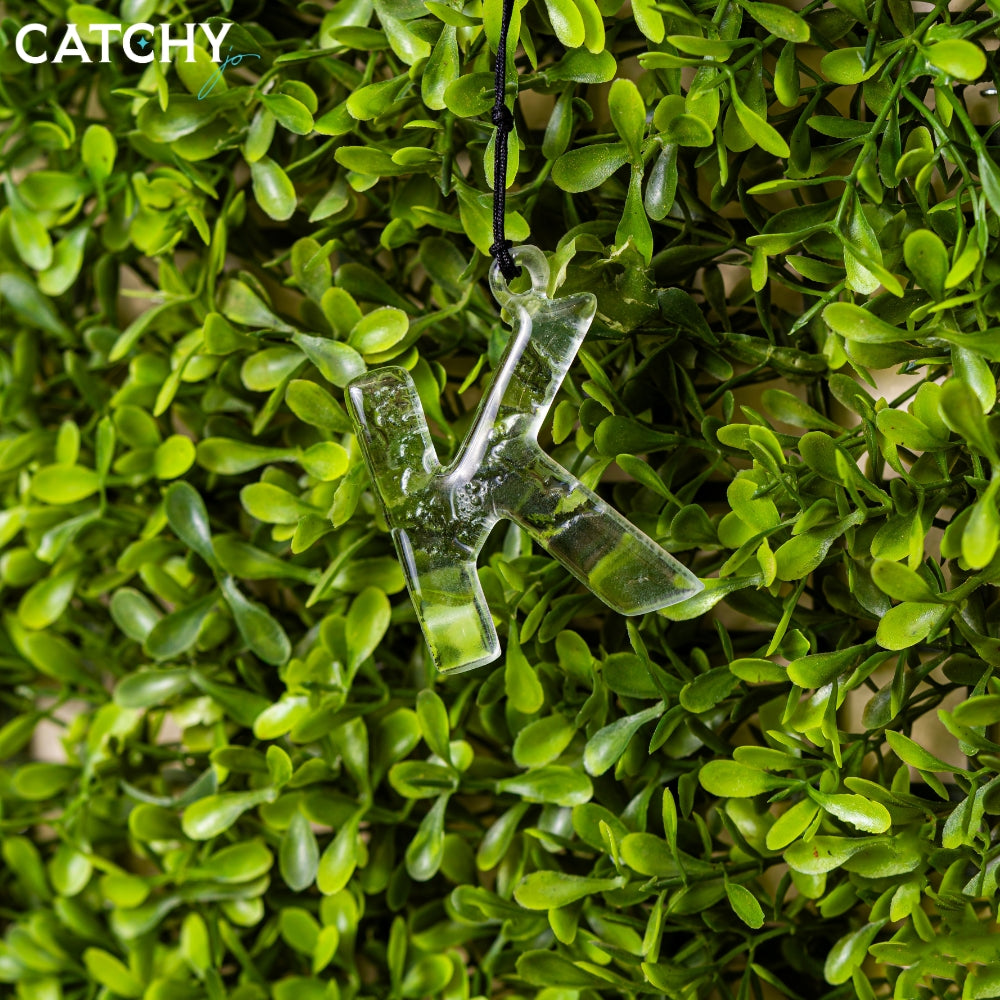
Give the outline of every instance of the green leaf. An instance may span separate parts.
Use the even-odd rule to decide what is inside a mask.
[[[932,772],[939,771],[951,773],[957,769],[940,760],[904,734],[893,731],[887,731],[885,735],[887,741],[892,749],[903,762],[921,770]]]
[[[389,350],[405,337],[408,331],[409,321],[405,313],[392,307],[381,307],[364,316],[352,329],[348,341],[349,345],[363,355],[374,354]]]
[[[852,646],[844,649],[825,653],[813,654],[798,658],[790,662],[787,669],[789,680],[803,688],[821,688],[855,665],[864,653],[865,646]]]
[[[760,576],[749,576],[724,579],[713,579],[703,580],[704,588],[701,592],[677,604],[663,610],[660,614],[672,621],[686,621],[699,617],[715,606],[731,594],[748,587],[756,585],[759,581]]]
[[[86,887],[93,873],[93,866],[89,858],[64,843],[57,850],[50,863],[49,869],[53,887],[59,895],[69,898],[79,895]],[[21,865],[11,865],[16,870],[22,870]]]
[[[731,86],[731,93],[732,104],[740,123],[757,145],[774,156],[783,157],[788,157],[790,152],[789,146],[776,129],[747,105],[737,92],[735,86]]]
[[[550,765],[496,782],[498,791],[519,796],[529,801],[549,803],[562,806],[575,806],[589,801],[593,793],[593,787],[587,776],[571,768],[555,765]]]
[[[368,368],[358,351],[349,345],[332,340],[296,333],[292,338],[294,342],[306,355],[328,382],[340,388],[346,387],[351,380],[363,374]]]
[[[339,892],[349,883],[358,861],[357,850],[358,820],[354,818],[345,823],[321,855],[317,872],[317,885],[321,893],[329,896]]]
[[[949,39],[936,42],[924,50],[925,57],[931,66],[956,79],[971,82],[982,76],[986,69],[986,56],[982,49],[972,42],[964,39]]]
[[[990,726],[1000,721],[1000,695],[988,694],[973,697],[961,702],[953,708],[954,719],[962,725],[971,727]]]
[[[783,46],[775,66],[773,81],[774,93],[779,102],[786,107],[793,107],[797,104],[800,92],[800,78],[794,43]]]
[[[811,792],[813,797],[825,811],[860,830],[871,833],[883,833],[891,827],[891,816],[883,804],[866,799],[860,795],[835,794],[829,795],[816,792]]]
[[[565,906],[598,893],[611,891],[621,887],[626,883],[623,877],[609,878],[592,878],[568,875],[562,872],[546,871],[538,871],[525,876],[514,889],[514,897],[520,905],[530,910],[550,910]]]
[[[193,840],[209,840],[228,830],[248,810],[264,803],[273,801],[277,793],[272,787],[250,792],[234,792],[212,795],[198,800],[186,808],[182,817],[182,827],[185,835]]]
[[[525,656],[517,639],[512,632],[508,640],[504,677],[506,693],[511,705],[519,711],[528,714],[533,714],[540,710],[544,703],[544,691],[535,671]]]
[[[47,229],[36,213],[28,207],[8,180],[4,184],[10,209],[10,232],[14,246],[20,258],[28,267],[41,271],[46,269],[51,265],[53,258],[53,245]]]
[[[828,954],[824,968],[824,976],[831,985],[839,985],[847,982],[855,970],[859,968],[867,956],[869,947],[886,921],[877,922],[868,924],[840,938]]]
[[[55,244],[51,264],[38,276],[38,289],[46,296],[57,297],[67,291],[78,280],[83,264],[85,247],[88,235],[88,228],[83,225],[72,230]]]
[[[691,114],[679,114],[665,124],[661,134],[664,142],[680,146],[705,148],[712,145],[714,140],[713,133],[703,119]]]
[[[817,529],[793,537],[779,547],[775,552],[777,578],[781,580],[793,580],[803,578],[821,565],[831,546],[835,536],[825,529]]]
[[[306,717],[309,711],[309,703],[305,697],[286,695],[278,701],[262,710],[255,718],[253,724],[253,733],[256,738],[263,740],[276,739],[288,733],[301,721]]]
[[[212,472],[229,476],[239,475],[267,464],[293,460],[296,456],[294,450],[270,448],[225,438],[204,438],[198,445],[196,454],[198,462],[202,467]]]
[[[41,900],[50,901],[52,896],[40,850],[25,836],[11,836],[4,839],[2,850],[3,858],[8,868],[29,893]],[[54,858],[49,871],[52,881],[52,887],[61,892],[57,884],[57,869],[64,866],[57,865]]]
[[[886,322],[869,311],[851,303],[833,303],[824,309],[823,318],[831,330],[852,341],[870,344],[886,344],[907,340],[913,335]]]
[[[925,580],[912,570],[902,564],[882,559],[876,559],[872,566],[871,572],[872,578],[878,587],[895,600],[927,603],[935,601],[937,596],[930,589]]]
[[[218,566],[213,547],[207,510],[202,499],[196,490],[187,482],[173,484],[167,491],[164,498],[164,509],[172,530],[187,546],[198,554],[210,567]]]
[[[303,364],[301,353],[294,348],[279,347],[266,349],[255,353],[246,359],[240,373],[244,386],[253,391],[271,391],[281,384]]]
[[[294,186],[288,176],[280,165],[267,156],[263,156],[250,164],[251,176],[254,196],[257,202],[267,215],[277,221],[285,221],[291,218],[295,211],[297,203],[297,198]]]
[[[997,509],[997,488],[992,485],[972,507],[964,528],[961,542],[962,556],[972,569],[982,569],[990,563],[1000,543],[1000,514]]]
[[[18,618],[24,627],[30,629],[44,629],[52,625],[62,617],[73,596],[79,575],[79,571],[75,569],[47,577],[37,582],[24,594],[18,606]]]
[[[724,39],[707,38],[701,35],[687,34],[675,34],[667,36],[667,42],[684,52],[699,57],[705,56],[722,61],[727,59],[735,47],[732,40]]]
[[[950,266],[947,251],[942,240],[934,233],[925,229],[918,229],[908,235],[904,244],[904,256],[907,266],[913,274],[919,286],[925,289],[936,299],[942,297]]]
[[[838,868],[872,843],[872,838],[849,838],[830,836],[818,836],[806,841],[800,841],[794,844],[784,852],[784,859],[793,870],[810,875],[818,875]]]
[[[633,715],[622,718],[602,728],[590,738],[585,747],[583,758],[584,766],[588,774],[596,777],[604,773],[622,757],[631,739],[643,725],[661,716],[666,709],[665,703],[660,703]],[[734,684],[736,680],[724,667],[725,673]]]
[[[777,665],[768,660],[760,658],[740,658],[729,663],[729,668],[734,675],[748,683],[764,683],[785,682],[787,675],[785,668]]]
[[[764,915],[760,904],[752,892],[742,885],[726,882],[726,892],[734,913],[748,926],[754,929],[758,929],[764,925]]]
[[[202,976],[212,967],[212,955],[208,929],[204,920],[201,915],[195,912],[190,912],[185,916],[180,933],[180,950],[186,962]]]
[[[161,705],[169,702],[192,687],[190,673],[185,667],[171,670],[143,670],[124,678],[115,686],[114,697],[115,703],[124,708],[143,709]]]
[[[995,213],[1000,211],[1000,170],[986,150],[982,149],[977,154],[977,171],[980,176],[984,195],[990,207]]]
[[[566,958],[552,951],[535,950],[522,952],[516,962],[517,975],[529,984],[550,989],[579,990],[597,986],[606,988],[607,978],[595,975]],[[560,0],[567,4],[569,0]]]
[[[583,45],[586,37],[586,32],[584,22],[578,7],[572,0],[545,0],[545,4],[552,26],[561,45],[567,48],[576,48]]]
[[[102,949],[91,947],[84,951],[83,958],[87,971],[94,981],[118,996],[128,998],[140,998],[143,994],[144,988],[141,982],[128,967],[110,953]]]
[[[681,704],[687,711],[697,713],[705,712],[715,708],[728,697],[738,684],[738,678],[730,670],[727,664],[700,675],[681,689],[679,699]]]
[[[158,100],[148,99],[135,120],[139,130],[146,138],[156,143],[169,144],[198,131],[208,125],[223,109],[227,99],[220,96],[207,100],[200,100],[195,96],[175,94],[170,99],[168,108],[164,109]]]
[[[530,807],[527,803],[519,803],[502,814],[488,829],[481,840],[476,856],[476,867],[482,871],[487,871],[499,864],[507,853],[514,839],[519,824]]]
[[[263,661],[276,666],[285,663],[291,655],[291,644],[284,630],[263,606],[249,601],[241,593],[231,577],[225,576],[219,581],[222,593],[233,615],[237,628],[251,650]]]
[[[286,94],[263,94],[260,99],[264,106],[285,129],[298,135],[308,135],[313,129],[313,117],[308,108],[298,100]],[[263,204],[268,214],[272,214]]]
[[[349,417],[341,405],[324,389],[312,382],[301,380],[292,380],[285,391],[285,401],[294,414],[301,420],[329,434],[350,432],[352,428]]]
[[[514,761],[520,767],[527,768],[540,767],[553,762],[567,749],[575,734],[576,728],[561,715],[556,714],[535,720],[520,730],[514,742],[512,753]]]
[[[441,995],[453,976],[455,967],[451,958],[447,955],[426,955],[409,968],[400,986],[401,995],[405,998],[416,998]]]
[[[665,218],[673,206],[675,200],[678,180],[677,163],[678,145],[667,142],[655,162],[647,183],[643,200],[644,209],[649,218],[658,221]]]
[[[747,0],[741,4],[749,15],[770,33],[792,42],[805,43],[811,38],[809,26],[802,17],[790,9],[774,4]]]
[[[195,447],[190,438],[185,435],[177,434],[169,437],[158,446],[153,457],[153,467],[156,477],[162,480],[175,479],[185,474],[194,463],[196,453]]]
[[[40,801],[50,799],[74,782],[78,774],[77,768],[66,765],[39,762],[22,765],[16,772],[10,785],[18,796],[29,801]]]
[[[923,641],[928,635],[944,626],[952,613],[951,609],[937,604],[907,601],[892,608],[881,618],[876,633],[876,640],[884,649],[899,650],[911,647]]]
[[[375,651],[389,626],[391,609],[388,599],[383,591],[376,587],[365,587],[353,601],[348,612],[345,633],[349,665],[349,669],[353,672]]]
[[[664,839],[648,833],[628,833],[621,839],[620,850],[623,862],[639,874],[656,877],[676,877],[681,870],[677,853]],[[697,867],[698,862],[685,862],[685,867]]]
[[[552,174],[553,180],[561,189],[573,193],[579,193],[598,187],[628,161],[629,155],[627,146],[623,143],[598,144],[567,151],[554,164]]]
[[[83,135],[81,143],[81,161],[94,183],[100,185],[112,175],[117,155],[117,143],[112,133],[106,126],[94,123],[88,126]]]
[[[440,764],[411,761],[405,761],[393,766],[389,774],[390,784],[405,798],[424,798],[436,795],[441,792],[454,790],[456,786],[456,778],[453,769]]]
[[[962,346],[955,346],[952,351],[952,358],[955,375],[973,389],[981,404],[984,413],[989,413],[997,401],[997,388],[992,372],[983,357]]]
[[[585,45],[588,51],[595,54],[604,54],[606,43],[606,36],[604,22],[604,15],[596,0],[575,0],[578,9],[584,22],[585,30]]]
[[[842,85],[854,86],[868,79],[876,73],[884,61],[880,58],[876,58],[866,65],[866,51],[864,47],[848,47],[833,50],[822,57],[819,70],[830,82]]]
[[[947,426],[985,455],[996,461],[996,445],[992,436],[987,427],[978,397],[968,384],[958,378],[951,378],[942,386],[940,398],[940,414]]]
[[[13,757],[31,740],[38,723],[38,717],[33,713],[16,716],[0,728],[0,756],[5,759]]]
[[[417,715],[424,740],[434,753],[446,762],[451,761],[450,742],[450,728],[446,708],[440,697],[433,690],[425,689],[420,692],[417,698]]]
[[[632,11],[639,29],[652,42],[659,45],[664,39],[665,31],[663,15],[657,11],[654,0],[632,0]]]
[[[751,797],[781,786],[784,782],[766,773],[731,760],[713,760],[702,766],[699,775],[699,780],[703,788],[711,794],[723,797],[738,798]]]
[[[646,125],[646,113],[644,103],[637,87],[632,81],[626,78],[619,78],[612,83],[608,97],[608,105],[612,123],[628,150],[630,158],[634,163],[641,157],[641,147]]]
[[[273,864],[273,855],[266,845],[259,840],[252,840],[227,846],[213,854],[209,860],[207,867],[213,878],[220,881],[238,883],[253,881],[268,872]]]
[[[146,638],[145,649],[149,655],[158,660],[171,659],[185,652],[194,645],[205,621],[219,599],[217,592],[213,591],[198,600],[163,617],[152,629]]]
[[[947,441],[933,432],[923,423],[909,412],[887,409],[879,411],[876,417],[876,425],[879,431],[895,445],[905,447],[913,451],[935,451],[945,447]]]
[[[35,497],[45,503],[56,505],[63,505],[75,503],[87,498],[99,490],[101,483],[100,477],[95,470],[74,465],[52,465],[40,469],[33,478],[31,488]]]
[[[258,328],[290,329],[244,282],[234,280],[227,284],[220,309],[228,319],[241,324]]]
[[[308,888],[316,879],[319,863],[319,850],[316,837],[306,817],[300,812],[296,811],[293,815],[288,827],[282,837],[279,854],[279,866],[282,878],[293,892],[301,892]]]
[[[804,799],[793,805],[780,816],[769,829],[766,836],[766,845],[769,850],[780,851],[804,834],[811,825],[820,808],[809,799]]]
[[[766,389],[762,394],[761,399],[767,411],[777,419],[789,424],[813,430],[824,430],[839,431],[839,426],[791,393],[780,389]]]
[[[425,882],[434,877],[440,869],[444,857],[445,843],[445,812],[448,802],[448,795],[439,798],[422,820],[405,853],[405,861],[407,873],[414,881]]]
[[[643,203],[641,184],[642,178],[639,170],[633,170],[625,207],[620,224],[615,235],[615,246],[625,246],[630,240],[639,252],[644,262],[648,265],[652,258],[653,246],[652,233]]]

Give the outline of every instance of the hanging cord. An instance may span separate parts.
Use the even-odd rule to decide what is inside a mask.
[[[506,105],[506,70],[508,33],[513,13],[514,0],[502,0],[503,7],[498,49],[495,66],[495,101],[492,112],[492,121],[496,128],[494,170],[493,227],[494,244],[489,249],[505,279],[510,280],[520,274],[520,269],[515,263],[510,252],[511,242],[505,238],[506,183],[509,134],[514,128],[513,116]]]

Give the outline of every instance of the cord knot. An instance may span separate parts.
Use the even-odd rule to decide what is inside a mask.
[[[494,126],[505,134],[512,132],[514,125],[513,117],[509,109],[503,104],[498,104],[493,107],[491,116]]]
[[[510,252],[512,241],[504,239],[496,242],[490,248],[490,253],[496,261],[501,272],[506,280],[509,281],[521,274],[521,269],[515,262]]]

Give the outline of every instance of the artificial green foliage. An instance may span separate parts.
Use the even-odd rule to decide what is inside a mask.
[[[441,680],[431,666],[342,401],[351,378],[389,362],[409,369],[444,461],[462,438],[510,333],[487,289],[497,0],[353,0],[186,5],[150,0],[95,6],[12,2],[0,8],[0,849],[0,993],[22,1000],[325,1000],[421,998],[984,998],[1000,996],[996,827],[1000,808],[1000,604],[1000,426],[996,419],[1000,173],[992,147],[997,4],[846,0],[791,7],[754,0],[518,0],[512,34],[509,236],[545,249],[559,293],[593,291],[599,313],[541,436],[547,451],[695,570],[707,588],[681,605],[628,621],[611,613],[514,526],[494,533],[479,574],[506,652],[502,665]],[[22,22],[50,25],[50,55],[65,25],[233,19],[224,52],[245,57],[220,73],[203,48],[193,63],[134,65],[113,44],[109,62],[22,63],[13,46]]]

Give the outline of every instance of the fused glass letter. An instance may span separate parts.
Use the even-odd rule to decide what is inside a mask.
[[[348,388],[348,402],[375,491],[384,509],[424,635],[437,667],[443,671],[468,669],[495,659],[500,651],[496,630],[477,575],[477,556],[498,519],[511,518],[602,601],[626,616],[662,609],[697,593],[703,585],[689,571],[540,449],[536,437],[547,411],[596,313],[596,299],[590,292],[551,299],[546,294],[549,270],[541,251],[524,245],[513,254],[532,279],[529,291],[512,294],[494,264],[490,278],[495,296],[514,318],[514,332],[494,378],[455,459],[445,468],[438,461],[415,386],[407,372],[399,367],[380,368],[353,381]]]

